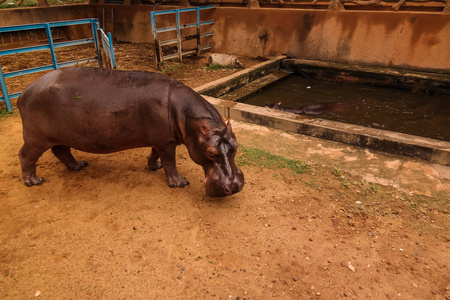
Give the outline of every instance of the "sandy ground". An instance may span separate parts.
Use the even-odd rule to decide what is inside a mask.
[[[43,299],[345,299],[450,299],[450,228],[449,207],[450,181],[448,168],[418,161],[236,122],[233,126],[241,147],[237,158],[246,177],[246,185],[241,192],[230,197],[217,199],[206,197],[201,167],[191,161],[184,147],[180,145],[177,156],[179,170],[192,184],[184,189],[172,189],[167,186],[163,171],[152,172],[145,168],[149,149],[137,149],[106,155],[97,155],[74,151],[76,158],[89,161],[90,165],[81,171],[69,171],[48,150],[38,162],[38,174],[48,181],[41,186],[29,188],[22,183],[17,153],[22,144],[20,115],[16,112],[0,117],[0,299],[28,299],[37,296]],[[202,60],[187,60],[176,68],[165,72],[193,87],[231,73],[236,70],[205,71]],[[153,69],[148,45],[119,44],[115,46],[119,69]],[[279,158],[267,153],[307,162],[306,172],[295,174],[292,170],[268,163]],[[13,83],[19,88],[30,83],[31,78]],[[241,58],[247,66],[257,62]]]

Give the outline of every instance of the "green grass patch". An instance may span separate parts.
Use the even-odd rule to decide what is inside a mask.
[[[248,148],[241,145],[239,148],[240,152],[236,158],[236,162],[238,166],[256,166],[268,169],[286,169],[291,171],[295,174],[306,173],[311,167],[306,163],[302,161],[298,160],[290,159],[283,156],[277,155],[272,154],[266,151],[250,147]]]
[[[210,64],[204,68],[206,69],[204,70],[213,71],[220,69],[235,69],[235,67],[231,65],[223,66],[222,66],[219,64]]]
[[[8,115],[11,115],[13,112],[12,111],[10,112],[5,109],[1,109],[0,112],[0,118],[2,118]]]
[[[162,73],[170,71],[177,69],[181,69],[181,65],[177,64],[175,64],[175,65],[167,67],[168,68],[161,68],[161,72],[164,72]]]

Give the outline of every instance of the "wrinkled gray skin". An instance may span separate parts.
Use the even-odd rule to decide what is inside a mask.
[[[184,187],[190,183],[176,170],[175,153],[177,144],[185,144],[193,161],[202,166],[205,173],[206,193],[210,196],[226,196],[240,191],[245,183],[242,171],[235,164],[234,159],[238,145],[230,125],[225,123],[215,108],[190,88],[162,74],[139,71],[119,71],[94,68],[65,68],[48,73],[27,87],[20,96],[17,104],[22,118],[24,143],[19,153],[24,183],[29,186],[42,184],[45,180],[36,175],[36,161],[49,148],[70,170],[79,170],[88,165],[86,161],[78,161],[72,156],[70,148],[93,153],[109,153],[139,147],[153,147],[148,159],[148,165],[151,170],[164,169],[170,187]]]

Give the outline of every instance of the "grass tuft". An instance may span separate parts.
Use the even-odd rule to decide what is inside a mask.
[[[277,155],[272,154],[266,151],[250,147],[248,148],[241,145],[239,148],[240,152],[236,158],[236,162],[238,166],[256,166],[265,168],[270,169],[286,169],[291,171],[295,174],[306,173],[311,167],[306,163],[299,160],[290,159],[283,156]]]

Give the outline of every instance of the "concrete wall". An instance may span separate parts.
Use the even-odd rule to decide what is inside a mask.
[[[284,9],[255,9],[218,7],[204,18],[216,20],[214,27],[213,51],[255,57],[271,57],[284,54],[297,58],[371,66],[389,67],[440,72],[450,74],[450,14],[415,12],[343,11]],[[105,5],[73,5],[46,8],[16,9],[0,10],[0,26],[82,18],[98,17],[102,23],[102,9]],[[114,28],[113,37],[118,41],[141,43],[154,41],[151,33],[149,12],[154,8],[150,5],[107,5],[110,8],[114,7]],[[155,8],[161,10],[161,4]]]
[[[0,26],[8,26],[29,24],[38,23],[59,21],[89,18],[95,18],[99,17],[95,13],[95,7],[91,5],[74,5],[72,6],[56,6],[44,8],[26,8],[4,9],[0,9]],[[66,32],[69,39],[77,39],[92,35],[92,30],[90,25],[76,25],[74,26],[69,26]]]
[[[215,30],[215,51],[251,56],[273,56],[285,54],[291,57],[316,60],[387,67],[397,67],[450,73],[450,14],[434,13],[355,11],[337,11],[262,9],[228,8],[217,8],[215,14],[216,19]]]

